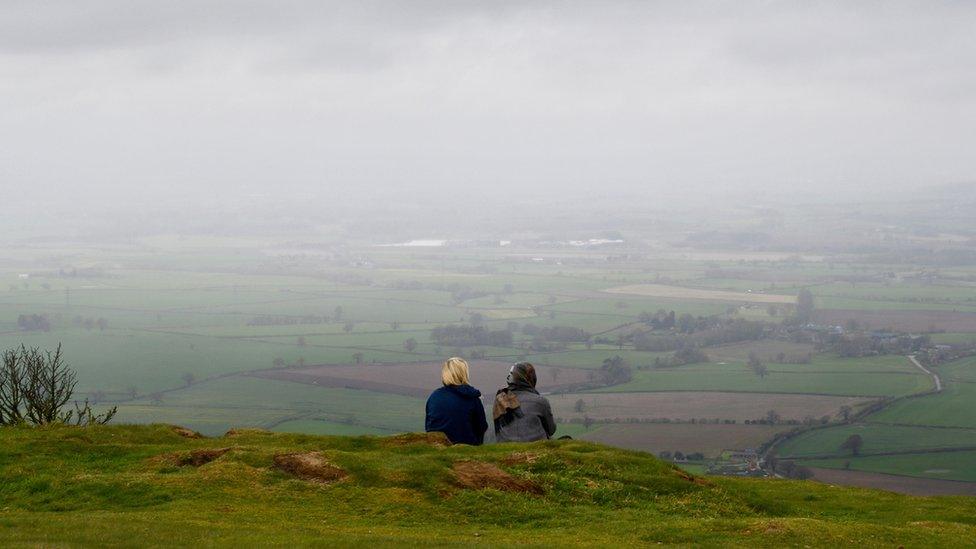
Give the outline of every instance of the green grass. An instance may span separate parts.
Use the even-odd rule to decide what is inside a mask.
[[[913,454],[889,456],[869,456],[853,458],[845,458],[802,460],[802,464],[811,466],[838,469],[847,467],[849,462],[849,469],[878,473],[937,479],[976,482],[976,450],[966,452],[947,452],[931,454]]]
[[[913,451],[929,449],[968,447],[976,448],[976,429],[953,429],[918,426],[888,425],[867,423],[852,425],[814,431],[798,437],[781,446],[778,453],[783,457],[801,457],[835,455],[845,457],[849,454],[849,450],[841,450],[840,446],[850,435],[859,434],[865,442],[860,453],[865,454],[899,451]]]
[[[769,365],[770,373],[762,378],[754,374],[745,364],[733,363],[722,364],[714,363],[697,364],[673,368],[635,371],[631,382],[603,389],[599,392],[688,391],[721,391],[823,394],[845,396],[878,396],[911,394],[927,390],[932,384],[931,378],[920,374],[882,373],[858,372],[856,368],[849,371],[838,371],[834,364],[829,362],[823,365],[801,365],[793,366]]]
[[[677,466],[683,470],[697,476],[704,476],[707,470],[707,466],[702,464],[694,463],[676,463]]]
[[[163,395],[162,404],[152,404],[148,399],[120,404],[117,422],[148,423],[158,421],[180,424],[211,435],[219,434],[234,426],[270,427],[288,420],[311,417],[331,422],[353,424],[363,428],[358,432],[367,433],[374,429],[398,432],[417,430],[423,427],[424,413],[424,400],[405,396],[350,389],[320,387],[296,383],[249,377],[231,377],[198,384]]]
[[[941,366],[936,368],[939,374],[943,376],[949,383],[957,382],[976,383],[976,357],[969,357],[969,358],[958,360]]]
[[[930,335],[931,341],[938,344],[971,344],[976,343],[976,333],[938,333]]]
[[[817,307],[825,309],[858,310],[921,310],[944,311],[976,312],[976,303],[970,302],[913,301],[895,301],[881,298],[865,299],[842,297],[825,296],[816,298]]]
[[[816,296],[844,297],[849,298],[862,299],[917,302],[931,302],[935,301],[973,304],[974,286],[919,284],[921,283],[893,283],[889,285],[860,283],[854,284],[840,283],[816,286],[812,290]]]
[[[725,479],[694,482],[678,469],[651,456],[580,441],[437,448],[423,444],[393,445],[378,437],[324,437],[256,432],[227,439],[183,439],[164,426],[90,428],[0,429],[0,544],[6,547],[155,545],[160,546],[401,546],[405,545],[636,546],[650,544],[751,547],[867,545],[872,546],[972,546],[976,537],[976,498],[916,498],[869,490],[823,486],[815,482]],[[473,460],[495,464],[512,476],[537,483],[545,494],[531,495],[490,489],[474,490],[457,487],[450,472],[453,462]],[[275,454],[317,450],[350,475],[334,485],[302,481],[273,468]],[[171,457],[194,449],[230,447],[230,452],[201,467],[175,465]],[[530,461],[507,462],[515,452],[532,456]]]
[[[976,428],[976,383],[951,382],[947,383],[942,393],[921,398],[900,401],[870,417],[871,421],[876,422],[918,425]]]
[[[125,392],[129,386],[135,386],[141,394],[182,386],[181,377],[188,372],[201,379],[228,373],[270,368],[275,358],[281,358],[293,365],[300,357],[308,364],[353,363],[355,353],[362,353],[364,362],[387,362],[416,361],[418,357],[402,350],[402,342],[411,335],[395,333],[380,339],[388,344],[387,348],[365,347],[369,337],[363,334],[337,335],[327,341],[334,346],[317,345],[315,336],[306,337],[308,343],[304,348],[297,345],[297,337],[282,337],[263,340],[231,339],[108,328],[105,332],[76,330],[54,331],[42,334],[21,334],[0,335],[0,349],[24,344],[53,349],[60,342],[70,365],[79,373],[79,391]]]
[[[361,435],[389,435],[394,433],[393,431],[354,424],[333,422],[314,419],[299,419],[286,421],[275,426],[272,431],[284,433],[294,433],[316,435],[336,435],[340,436]]]
[[[821,456],[841,453],[839,446],[851,434],[860,434],[864,441],[863,452],[898,452],[952,448],[968,448],[976,446],[976,383],[961,381],[957,378],[970,376],[976,366],[976,356],[943,365],[937,368],[946,385],[941,393],[901,400],[882,410],[867,417],[865,425],[848,425],[813,431],[789,441],[777,450],[781,456]],[[972,480],[976,470],[971,452],[945,452],[941,453],[922,453],[909,455],[869,456],[857,459],[856,470],[958,480]],[[842,468],[849,457],[810,462],[821,467]],[[946,470],[937,474],[924,472],[930,470]]]

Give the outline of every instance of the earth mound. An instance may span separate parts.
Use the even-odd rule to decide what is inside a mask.
[[[329,483],[341,480],[349,475],[346,471],[328,461],[320,452],[306,452],[302,453],[279,454],[274,457],[274,465],[278,469],[302,479],[316,482]]]
[[[533,481],[514,477],[491,463],[476,461],[461,461],[455,463],[452,470],[456,486],[467,489],[484,489],[489,488],[501,491],[517,492],[541,495],[545,492],[540,485]]]

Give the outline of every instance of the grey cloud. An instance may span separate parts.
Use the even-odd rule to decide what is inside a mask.
[[[976,137],[976,44],[972,34],[976,4],[948,2],[565,2],[349,1],[109,1],[65,2],[9,0],[0,4],[0,169],[0,186],[91,190],[241,188],[341,189],[353,185],[383,187],[555,188],[596,186],[649,192],[669,188],[700,189],[742,187],[765,190],[791,185],[836,188],[929,185],[973,179],[976,162],[967,145]]]

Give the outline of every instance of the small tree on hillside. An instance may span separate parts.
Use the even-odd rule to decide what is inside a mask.
[[[843,450],[850,450],[853,456],[858,456],[863,444],[863,438],[858,434],[851,435],[841,444],[840,449]]]
[[[26,375],[25,369],[17,351],[11,349],[3,352],[2,359],[2,371],[0,371],[0,425],[11,425],[23,422],[24,395],[23,390],[25,384],[24,379]]]
[[[3,351],[0,369],[0,425],[13,425],[27,423],[38,425],[57,423],[72,423],[76,425],[106,424],[116,413],[115,406],[99,416],[93,412],[87,399],[82,405],[76,401],[73,410],[64,410],[73,395],[77,382],[76,373],[65,363],[60,344],[54,352],[24,347]]]
[[[580,413],[584,412],[586,406],[585,401],[581,398],[579,399],[578,399],[574,405],[574,410],[576,413]]]
[[[194,374],[190,372],[185,372],[181,377],[182,380],[188,388],[190,386],[195,382],[196,379]]]
[[[593,424],[594,422],[593,418],[592,418],[587,415],[588,416],[584,416],[583,421],[584,428],[588,431]]]
[[[418,344],[415,338],[410,338],[403,342],[403,348],[408,352],[412,352],[416,349]]]
[[[850,421],[852,415],[853,409],[848,405],[843,405],[839,410],[840,415],[844,422]]]
[[[362,364],[364,356],[362,352],[358,352],[353,354],[353,358],[356,364]]]

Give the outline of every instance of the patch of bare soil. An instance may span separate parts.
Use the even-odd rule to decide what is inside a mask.
[[[301,479],[323,483],[329,483],[338,481],[348,476],[346,471],[330,462],[320,452],[280,454],[274,457],[274,464],[277,469],[293,475]]]
[[[445,434],[440,432],[428,432],[424,433],[405,433],[383,438],[383,444],[387,446],[405,446],[415,444],[423,444],[435,447],[446,447],[452,444]]]
[[[176,434],[182,437],[192,439],[197,439],[206,438],[198,432],[179,426],[171,426],[171,430]]]
[[[463,461],[454,463],[453,472],[455,484],[461,488],[478,490],[489,488],[504,491],[526,493],[541,495],[545,492],[542,487],[534,481],[516,478],[492,464],[484,462],[472,461]]]
[[[179,466],[188,466],[199,467],[215,460],[229,452],[232,448],[226,447],[225,448],[209,449],[199,449],[193,450],[188,453],[180,454],[176,456],[176,461]]]

